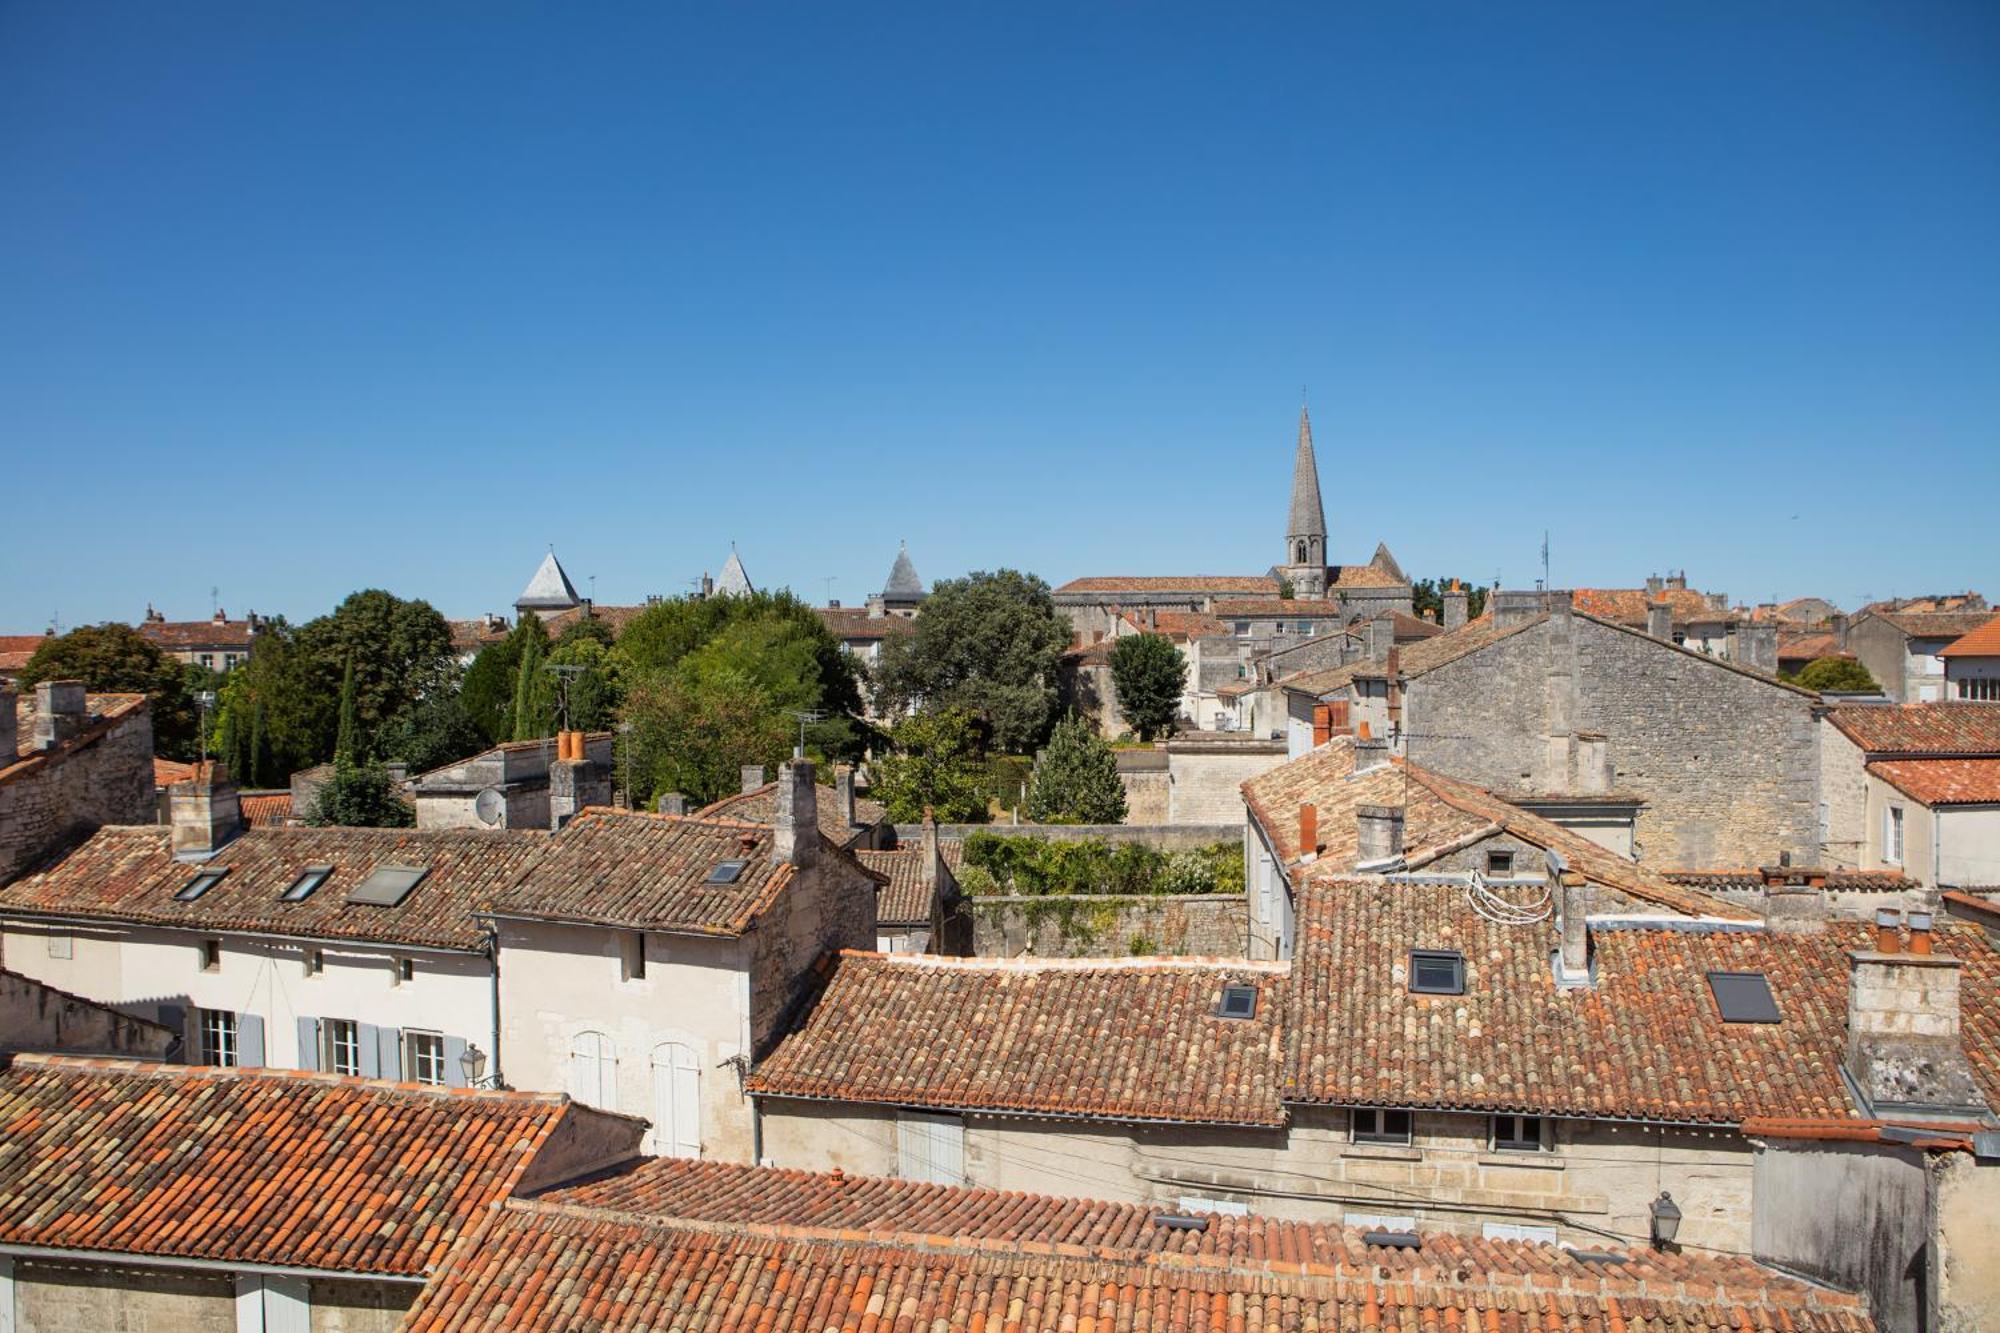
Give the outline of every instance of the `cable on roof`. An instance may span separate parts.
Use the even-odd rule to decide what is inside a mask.
[[[1467,902],[1474,912],[1486,920],[1506,926],[1527,926],[1547,919],[1553,914],[1553,885],[1548,879],[1543,880],[1540,898],[1531,903],[1515,903],[1489,888],[1482,874],[1476,869],[1469,872],[1466,890]]]

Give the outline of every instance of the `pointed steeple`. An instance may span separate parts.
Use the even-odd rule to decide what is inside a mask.
[[[754,592],[754,588],[736,551],[733,547],[729,557],[714,585],[715,595],[748,596]]]
[[[1319,485],[1314,448],[1307,409],[1302,405],[1299,425],[1287,535],[1291,538],[1308,537],[1326,538],[1326,526]]]
[[[885,599],[891,602],[921,600],[924,595],[924,586],[908,555],[906,543],[899,549],[883,591]]]
[[[538,612],[567,610],[579,606],[581,599],[551,548],[515,603],[517,612],[531,610]]]

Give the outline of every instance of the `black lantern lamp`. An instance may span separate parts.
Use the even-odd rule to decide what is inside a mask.
[[[465,1079],[465,1086],[472,1088],[479,1087],[484,1076],[488,1056],[475,1045],[469,1043],[458,1059]]]
[[[1663,1190],[1649,1206],[1651,1218],[1651,1237],[1654,1247],[1664,1249],[1673,1245],[1682,1219],[1682,1211],[1673,1201],[1670,1193]]]

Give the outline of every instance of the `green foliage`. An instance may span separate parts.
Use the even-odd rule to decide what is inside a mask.
[[[483,647],[465,671],[458,696],[467,714],[490,744],[513,738],[512,712],[520,660],[528,641],[537,641],[545,652],[549,646],[548,635],[538,616],[528,610],[503,641]]]
[[[552,735],[554,728],[554,700],[551,676],[545,670],[545,650],[542,643],[530,637],[525,641],[516,668],[515,690],[509,712],[513,740],[533,740]]]
[[[1278,580],[1278,597],[1282,600],[1295,600],[1295,586],[1292,580],[1288,577],[1281,575]]]
[[[1171,734],[1178,718],[1182,694],[1186,682],[1187,662],[1178,648],[1166,637],[1152,633],[1117,638],[1108,656],[1119,709],[1145,743],[1161,733]]]
[[[994,746],[1010,753],[1029,753],[1047,734],[1057,703],[1056,668],[1072,637],[1069,624],[1056,608],[1047,584],[1035,576],[1005,569],[936,584],[911,632],[885,641],[873,677],[879,704],[891,715],[912,709],[963,709],[977,716]]]
[[[596,731],[609,729],[615,724],[622,699],[620,664],[614,652],[609,628],[597,620],[581,620],[572,625],[557,641],[547,657],[551,665],[582,667],[582,671],[564,681],[549,673],[552,709],[558,699],[566,699],[567,717],[559,717],[571,730]]]
[[[195,760],[199,754],[198,715],[184,667],[128,625],[109,623],[78,628],[63,635],[44,639],[24,667],[17,682],[24,693],[45,680],[81,680],[91,693],[143,693],[149,697],[156,752],[183,761]]]
[[[1112,824],[1122,821],[1126,812],[1126,799],[1113,751],[1082,718],[1071,715],[1058,722],[1048,744],[1036,762],[1028,800],[1029,817],[1040,823]]]
[[[1141,933],[1135,933],[1130,938],[1128,944],[1128,952],[1130,956],[1137,957],[1152,956],[1158,952],[1157,944],[1151,937]]]
[[[336,765],[352,767],[361,759],[358,713],[358,694],[353,660],[350,656],[344,672],[341,687],[334,758]]]
[[[401,789],[384,768],[374,765],[359,766],[337,765],[335,773],[322,787],[305,816],[306,823],[319,826],[380,827],[411,827],[415,821],[414,809],[403,799]]]
[[[320,689],[331,695],[351,662],[355,681],[355,754],[366,756],[376,752],[378,734],[392,719],[430,693],[454,688],[455,661],[449,625],[436,609],[422,600],[404,600],[380,589],[354,592],[329,614],[312,620],[298,630],[297,648],[310,661]],[[337,718],[333,733],[325,736],[314,757],[323,758],[337,742]]]
[[[1434,615],[1441,625],[1443,618],[1443,594],[1453,580],[1448,577],[1440,579],[1426,579],[1417,581],[1412,585],[1413,607],[1417,616]],[[1468,598],[1468,620],[1475,619],[1482,615],[1485,608],[1488,590],[1459,579],[1461,588],[1466,591]]]
[[[214,749],[240,783],[256,787],[285,786],[291,773],[328,757],[322,741],[337,729],[335,696],[322,685],[318,668],[297,646],[295,634],[281,617],[266,622],[250,659],[227,674],[220,685]]]
[[[1800,671],[1796,682],[1805,688],[1817,691],[1877,691],[1881,688],[1865,665],[1851,657],[1833,655],[1815,659]]]
[[[460,695],[445,690],[427,696],[392,720],[379,736],[378,747],[384,759],[403,763],[411,773],[426,772],[487,749],[490,742],[465,709]]]
[[[1113,844],[1098,840],[1057,840],[979,831],[967,836],[958,882],[969,895],[994,894],[1057,896],[1187,894],[1240,894],[1244,889],[1241,845],[1224,841],[1195,850],[1167,854],[1138,843]]]
[[[870,795],[884,804],[892,821],[906,823],[920,821],[926,808],[933,809],[938,820],[947,823],[984,823],[988,817],[987,798],[981,782],[983,763],[975,718],[964,710],[942,710],[906,718],[891,733],[892,752],[872,762]]]

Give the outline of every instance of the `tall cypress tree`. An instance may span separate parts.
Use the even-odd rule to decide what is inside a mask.
[[[351,768],[357,766],[361,759],[355,669],[352,655],[346,661],[339,706],[337,735],[334,759],[337,768]]]
[[[548,701],[550,696],[545,679],[545,651],[541,640],[531,637],[524,643],[518,668],[512,713],[514,725],[512,739],[529,740],[539,739],[549,734],[550,725]]]
[[[247,761],[243,768],[235,770],[244,774],[247,781],[258,787],[266,787],[282,783],[287,775],[278,773],[267,727],[267,710],[261,699],[255,706],[252,716]]]

